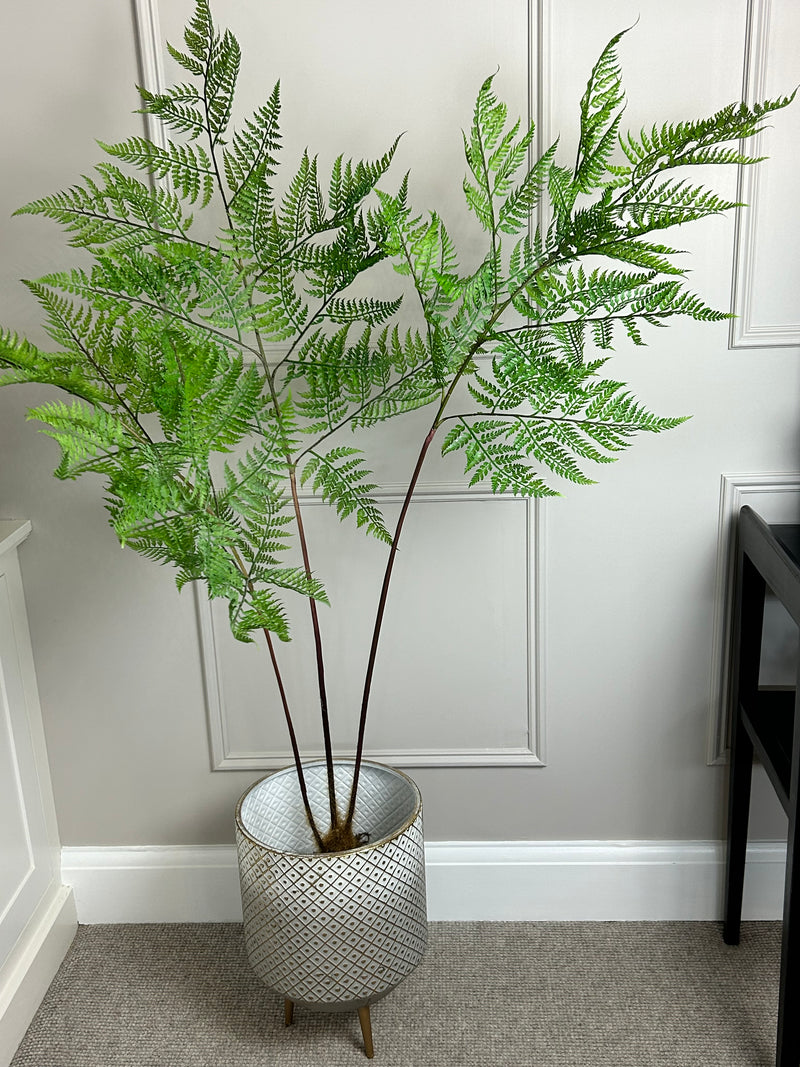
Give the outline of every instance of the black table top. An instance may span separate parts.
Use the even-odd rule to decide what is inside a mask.
[[[782,546],[797,565],[800,566],[800,524],[770,524],[770,528],[774,534],[776,539]]]

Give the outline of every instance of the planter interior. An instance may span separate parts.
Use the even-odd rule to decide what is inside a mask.
[[[262,845],[277,852],[319,855],[305,813],[295,767],[291,766],[268,776],[249,789],[240,802],[238,818],[244,831]],[[369,834],[366,844],[374,845],[399,832],[412,821],[421,805],[419,791],[411,779],[389,767],[367,761],[362,764],[354,823],[355,834]],[[303,764],[310,806],[317,824],[323,831],[330,823],[327,770],[324,761]],[[333,767],[339,810],[343,814],[349,800],[354,768],[351,761],[337,761]]]

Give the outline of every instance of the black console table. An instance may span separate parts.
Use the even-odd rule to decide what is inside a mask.
[[[800,1063],[800,1026],[796,1007],[800,1001],[800,820],[797,813],[800,796],[800,731],[793,728],[800,715],[797,694],[800,688],[784,691],[758,688],[765,595],[767,587],[779,598],[794,621],[800,626],[800,525],[768,525],[749,507],[743,507],[739,513],[737,561],[733,619],[732,696],[733,711],[731,740],[726,881],[723,936],[726,943],[735,946],[739,941],[753,758],[757,753],[788,816],[787,860],[784,899],[776,1067],[797,1067]]]

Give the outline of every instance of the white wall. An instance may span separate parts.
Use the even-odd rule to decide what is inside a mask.
[[[718,515],[721,474],[797,469],[799,352],[788,340],[798,315],[793,288],[774,284],[795,268],[796,220],[786,182],[772,180],[759,190],[761,243],[751,286],[759,347],[729,349],[727,325],[678,324],[652,337],[650,349],[620,350],[612,374],[630,381],[641,399],[663,414],[692,413],[692,421],[671,434],[640,442],[616,465],[599,469],[597,487],[572,489],[529,516],[519,502],[462,501],[457,467],[432,462],[425,483],[445,499],[420,505],[419,546],[434,545],[443,525],[477,531],[493,548],[447,547],[455,579],[486,571],[493,578],[475,598],[455,599],[438,628],[455,627],[459,640],[431,637],[407,650],[385,641],[380,669],[387,701],[408,681],[433,674],[430,685],[407,689],[401,726],[377,706],[373,737],[383,752],[401,753],[425,793],[427,837],[432,840],[701,840],[721,837],[725,769],[707,765],[707,735],[713,715]],[[64,485],[51,478],[57,450],[23,415],[47,391],[18,386],[0,391],[0,515],[31,518],[35,532],[20,552],[62,840],[68,845],[205,844],[231,841],[233,802],[262,766],[281,759],[284,736],[254,713],[260,664],[234,683],[235,653],[220,629],[218,667],[224,699],[215,752],[210,750],[201,643],[192,593],[177,594],[167,573],[119,548],[103,517],[101,486],[90,480]],[[478,0],[383,6],[364,0],[271,5],[219,0],[218,18],[231,24],[244,46],[244,102],[252,105],[282,77],[287,155],[308,143],[326,152],[376,153],[405,128],[396,174],[413,165],[418,204],[440,207],[473,256],[476,250],[461,203],[460,128],[470,122],[473,97],[482,79],[500,65],[498,88],[518,112],[529,109],[529,85],[545,84],[539,110],[546,139],[560,132],[566,159],[574,151],[577,105],[591,64],[610,35],[641,18],[621,48],[632,127],[709,113],[742,94],[748,15],[745,0],[729,3],[563,0],[538,5],[520,0]],[[43,220],[7,217],[21,202],[65,186],[99,157],[92,139],[111,141],[141,130],[135,109],[136,47],[130,9],[100,0],[47,1],[3,11],[3,37],[14,42],[2,72],[6,158],[13,161],[0,189],[0,322],[42,340],[34,307],[16,281],[71,261],[56,228]],[[693,284],[705,301],[730,307],[734,219],[711,219],[677,240],[692,251]],[[771,91],[786,91],[799,81],[796,60],[779,45],[791,32],[789,0],[761,1],[773,14],[772,48],[765,51]],[[753,834],[780,837],[784,825],[768,788],[759,779]],[[156,9],[167,37],[178,42],[188,0],[161,0]],[[376,470],[384,484],[402,480],[391,433]],[[780,113],[773,136],[780,152],[798,131],[795,114]],[[419,628],[420,602],[409,582],[398,593],[412,630]],[[332,553],[331,566],[367,551],[360,542]],[[352,611],[362,619],[375,594],[355,591]],[[735,195],[736,173],[713,175],[717,189]],[[318,534],[319,552],[336,536]],[[246,769],[213,771],[215,762]],[[343,635],[328,626],[332,646]],[[348,672],[339,681],[346,702]]]

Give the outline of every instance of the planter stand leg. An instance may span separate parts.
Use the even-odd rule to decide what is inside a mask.
[[[374,1051],[372,1035],[369,1005],[365,1005],[358,1009],[359,1019],[361,1027],[366,1057],[370,1059],[374,1057]],[[289,1026],[293,1024],[294,1003],[289,999],[285,997],[284,1004],[284,1012],[285,1026]]]
[[[358,1009],[359,1018],[364,1042],[365,1052],[367,1058],[373,1058],[374,1054],[369,1005],[364,1005]]]

